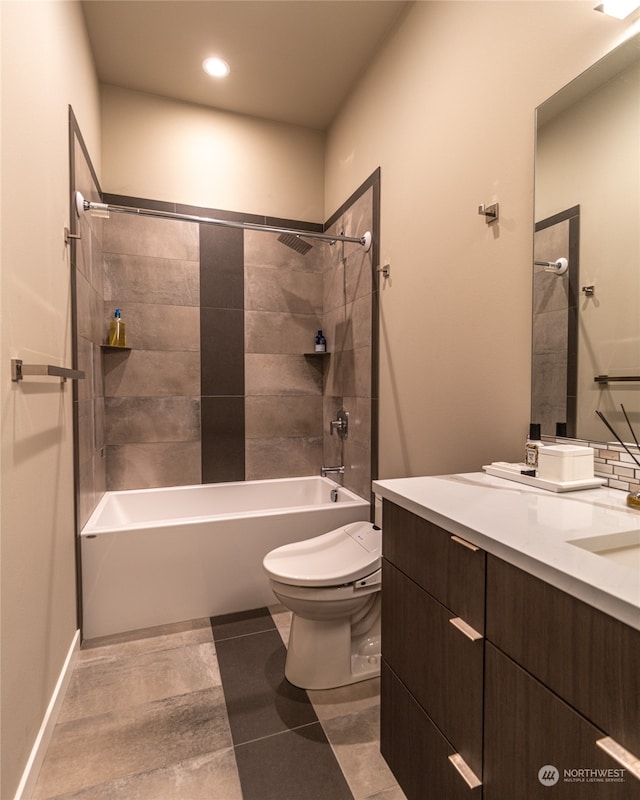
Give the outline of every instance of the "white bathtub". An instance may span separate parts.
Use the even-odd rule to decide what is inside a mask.
[[[263,555],[279,545],[313,537],[350,522],[369,519],[369,503],[326,477],[308,477],[141,490],[106,492],[81,533],[83,635],[87,639],[151,626],[250,609],[276,602],[262,568]],[[337,489],[338,501],[331,501],[331,491]]]

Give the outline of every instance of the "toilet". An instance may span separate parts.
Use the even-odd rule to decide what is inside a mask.
[[[343,686],[377,676],[380,672],[380,607],[382,530],[369,522],[362,521],[349,524],[311,539],[278,547],[264,557],[263,566],[270,580],[272,590],[281,603],[293,612],[284,676],[291,683],[303,689],[324,689]]]

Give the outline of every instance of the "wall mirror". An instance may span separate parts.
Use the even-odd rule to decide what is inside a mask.
[[[635,36],[618,47],[536,109],[535,217],[533,281],[532,390],[531,420],[542,425],[542,433],[603,442],[612,438],[595,411],[601,411],[625,440],[633,441],[622,408],[640,439],[640,35]]]

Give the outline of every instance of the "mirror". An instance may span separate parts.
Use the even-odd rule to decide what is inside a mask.
[[[633,441],[622,407],[640,439],[640,35],[636,35],[614,50],[536,109],[535,216],[533,292],[532,384],[531,421],[541,423],[543,434],[599,441],[612,439],[595,410],[600,410],[624,440]],[[567,271],[560,272],[559,259],[567,259]]]

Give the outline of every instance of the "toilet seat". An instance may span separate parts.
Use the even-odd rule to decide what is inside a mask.
[[[381,568],[381,530],[369,522],[362,521],[350,524],[314,538],[278,547],[266,555],[263,561],[264,569],[273,580],[279,583],[303,587],[317,587],[340,586],[369,576]]]

